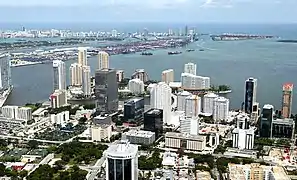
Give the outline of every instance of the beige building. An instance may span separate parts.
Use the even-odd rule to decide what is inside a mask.
[[[82,73],[83,69],[81,64],[77,63],[72,63],[74,64],[71,64],[69,69],[70,75],[70,85],[73,86],[81,86],[82,84]]]
[[[107,140],[109,141],[112,135],[112,129],[111,125],[103,124],[99,125],[96,125],[92,126],[91,131],[91,135],[92,141],[101,141],[102,139]]]
[[[232,180],[281,180],[290,180],[290,179],[284,170],[283,167],[275,166],[269,166],[261,165],[258,163],[246,164],[244,165],[228,163],[229,172],[229,179]]]
[[[87,64],[87,49],[83,47],[79,47],[78,50],[78,64],[80,64],[82,66],[86,66]]]
[[[101,51],[98,53],[98,68],[99,70],[104,69],[109,69],[109,54],[107,52]]]
[[[174,148],[178,149],[182,147],[186,150],[201,151],[202,151],[205,149],[206,145],[206,136],[194,135],[184,134],[180,133],[168,132],[165,135],[165,146],[168,148]]]
[[[51,102],[51,107],[54,108],[58,108],[63,106],[67,104],[67,100],[66,91],[64,90],[54,90],[56,91],[52,94],[51,94],[50,98]]]
[[[174,82],[174,70],[173,69],[169,69],[162,72],[162,82],[164,82],[168,84],[171,82]]]

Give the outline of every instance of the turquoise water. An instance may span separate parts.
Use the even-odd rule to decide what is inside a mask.
[[[216,42],[211,40],[206,36],[199,41],[179,50],[184,53],[172,56],[166,55],[169,50],[155,50],[153,56],[142,56],[138,54],[122,55],[112,56],[110,62],[110,66],[117,69],[124,69],[126,77],[129,77],[135,69],[144,68],[148,73],[151,79],[160,79],[162,71],[172,67],[175,71],[175,80],[180,81],[180,74],[183,70],[183,65],[188,62],[193,62],[197,64],[197,75],[210,76],[212,84],[229,84],[232,88],[233,92],[229,96],[231,103],[231,108],[239,108],[243,100],[244,90],[244,81],[249,77],[254,77],[258,79],[258,87],[257,100],[262,106],[268,102],[278,108],[281,106],[282,84],[286,82],[293,82],[297,87],[297,44],[287,43],[280,43],[273,40],[227,41]],[[12,71],[15,88],[11,96],[8,100],[8,104],[22,104],[47,99],[52,89],[52,68],[51,64],[43,64],[39,65],[15,68]],[[244,31],[246,33],[272,34],[280,36],[284,38],[291,38],[297,35],[295,26],[287,27],[279,26],[279,28],[271,29],[269,28],[257,30],[257,28]],[[89,58],[89,63],[93,74],[98,64],[97,57]],[[297,91],[294,91],[293,102],[293,111],[297,114]],[[228,30],[228,28],[222,32],[243,32],[244,27],[239,26],[238,29]],[[212,32],[211,29],[203,32],[212,33],[223,31],[214,28]],[[193,52],[185,52],[187,48],[197,49]],[[67,67],[75,61],[68,61]],[[206,51],[199,51],[202,47]]]

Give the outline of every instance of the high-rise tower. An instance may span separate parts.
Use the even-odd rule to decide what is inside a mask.
[[[81,86],[82,84],[82,65],[77,63],[72,63],[74,64],[71,64],[69,69],[70,75],[70,85],[73,86]]]
[[[10,60],[10,56],[7,54],[0,54],[0,91],[2,91],[6,90],[11,87],[11,73]]]
[[[98,53],[98,65],[99,63],[98,68],[99,70],[104,69],[108,69],[109,67],[109,54],[107,52],[101,51]]]
[[[78,50],[78,64],[80,64],[82,66],[86,66],[88,64],[87,61],[87,49],[83,47],[79,47]]]
[[[246,113],[251,114],[253,111],[253,107],[256,102],[257,83],[257,79],[251,77],[245,81],[245,94],[244,105],[244,109]]]
[[[63,61],[59,60],[54,60],[53,63],[53,90],[59,90],[57,89],[64,90],[66,89],[66,76],[65,63]]]
[[[290,118],[291,114],[292,103],[293,91],[293,84],[291,83],[287,83],[283,85],[283,91],[282,108],[282,116],[285,118]]]

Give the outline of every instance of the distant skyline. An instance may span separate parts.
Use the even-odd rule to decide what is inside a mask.
[[[0,14],[1,18],[0,23],[29,22],[41,22],[45,23],[50,22],[68,22],[72,23],[79,22],[170,22],[182,22],[189,23],[193,22],[204,23],[277,23],[297,23],[296,9],[297,5],[297,0],[9,0],[0,2]]]

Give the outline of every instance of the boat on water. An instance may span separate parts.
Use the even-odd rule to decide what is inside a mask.
[[[141,55],[150,56],[154,54],[150,52],[142,52]]]
[[[203,49],[199,49],[199,51],[206,51]]]
[[[195,49],[187,49],[186,52],[190,52],[195,51]]]
[[[181,54],[183,52],[179,51],[171,51],[167,53],[169,54],[167,55],[172,55]]]

